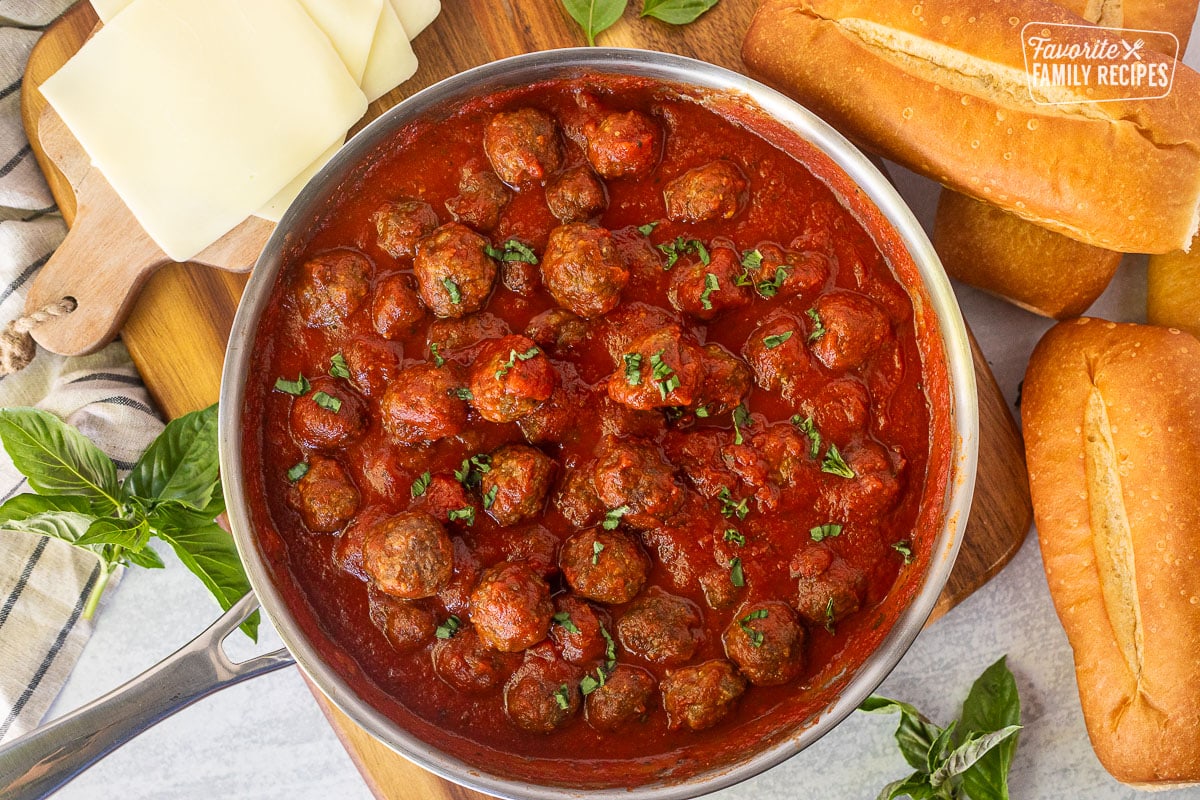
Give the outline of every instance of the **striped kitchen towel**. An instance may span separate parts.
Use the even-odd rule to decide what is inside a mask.
[[[59,540],[0,530],[0,741],[11,739],[37,726],[67,678],[91,632],[91,622],[80,619],[84,603],[99,574],[96,557]],[[0,327],[21,315],[25,291],[37,270],[60,243],[66,229],[32,154],[20,120],[20,91],[25,62],[43,27],[69,6],[72,0],[0,0]],[[89,357],[63,358],[40,350],[32,364],[19,373],[0,379],[0,407],[35,406],[57,415],[85,433],[126,470],[163,427],[123,344],[116,343]],[[0,503],[30,488],[0,450]]]

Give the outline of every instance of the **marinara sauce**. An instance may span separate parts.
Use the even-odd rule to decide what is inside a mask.
[[[742,102],[643,80],[595,75],[551,81],[482,97],[402,130],[342,187],[281,272],[257,333],[247,401],[245,451],[260,546],[292,611],[322,653],[360,695],[414,734],[483,769],[546,784],[633,786],[727,764],[777,740],[820,711],[885,634],[914,591],[938,523],[948,463],[945,366],[930,323],[916,313],[905,284],[918,286],[915,269],[888,226],[828,159]]]

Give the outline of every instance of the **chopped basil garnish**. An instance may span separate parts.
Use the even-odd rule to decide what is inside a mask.
[[[342,353],[337,351],[330,359],[331,366],[328,372],[330,376],[337,378],[350,379],[350,374],[348,366]]]
[[[606,643],[605,650],[605,670],[610,673],[616,665],[616,652],[614,640],[605,627],[601,624],[600,631]]]
[[[457,616],[452,615],[436,628],[435,633],[436,638],[441,639],[450,639],[458,633],[461,626],[461,622]]]
[[[601,553],[605,549],[605,545],[598,541],[593,541],[593,550],[592,565],[598,565],[599,557]]]
[[[278,378],[274,385],[275,390],[295,396],[303,396],[311,389],[311,385],[304,375],[300,374],[296,381],[289,381],[283,378]]]
[[[431,473],[425,470],[413,483],[410,489],[410,494],[413,499],[424,495],[431,481]]]
[[[294,483],[304,477],[309,472],[309,464],[302,460],[290,468],[286,473],[288,480]]]
[[[710,413],[706,405],[701,405],[695,409],[694,413],[697,418],[705,418],[709,417]]]
[[[699,299],[704,310],[712,310],[713,305],[709,296],[720,288],[718,278],[714,273],[705,273],[705,285]]]
[[[742,432],[742,427],[748,427],[752,422],[749,412],[744,404],[740,404],[732,410],[732,419],[735,433],[734,440],[734,445],[741,445],[745,442]]]
[[[628,505],[623,505],[619,507],[608,511],[602,524],[603,529],[608,530],[614,530],[619,526],[621,517],[633,511]]]
[[[604,684],[604,675],[603,671],[598,669],[597,671],[599,678],[594,678],[591,674],[587,674],[581,679],[580,686],[581,693],[586,697]]]
[[[661,223],[656,221],[656,222],[647,223],[637,227],[638,232],[644,236],[649,236],[656,227]]]
[[[634,352],[636,353],[627,353],[622,356],[625,366],[625,375],[627,383],[632,386],[636,386],[640,385],[642,380],[641,369],[643,354]]]
[[[468,401],[473,400],[474,396],[470,389],[465,387],[461,387],[450,390],[451,395],[461,400]]]
[[[818,457],[820,448],[822,441],[821,435],[816,428],[812,416],[801,418],[798,414],[791,417],[791,423],[807,436],[810,441],[810,457],[814,459]]]
[[[728,487],[722,487],[719,492],[718,499],[721,504],[721,512],[724,517],[729,518],[735,516],[740,520],[744,520],[748,513],[748,499],[743,499],[738,502],[734,501],[731,493]]]
[[[813,328],[808,338],[808,342],[812,342],[825,335],[826,331],[818,314],[815,308],[810,308],[805,313],[813,323]]]
[[[810,536],[813,542],[820,542],[827,538],[834,538],[840,536],[843,530],[843,525],[835,523],[828,523],[810,528]]]
[[[314,393],[312,399],[319,407],[337,414],[342,406],[341,400],[322,391]]]
[[[478,454],[462,460],[460,468],[454,472],[455,479],[465,488],[470,489],[480,485],[483,474],[490,471],[491,456],[487,454]]]
[[[471,526],[475,520],[475,509],[472,505],[461,508],[448,511],[448,521],[464,520],[466,525]]]
[[[666,399],[669,394],[681,386],[681,382],[677,374],[662,358],[664,350],[660,350],[649,357],[652,370],[652,378],[657,383],[662,399]]]
[[[834,598],[830,596],[825,609],[825,629],[831,634],[835,633],[834,623],[835,619]]]
[[[462,297],[460,289],[456,282],[447,276],[441,280],[442,285],[448,293],[452,304],[457,305],[462,303]]]
[[[673,241],[657,245],[657,248],[667,256],[667,260],[663,270],[668,270],[672,268],[680,256],[690,253],[695,253],[699,258],[702,264],[706,266],[710,264],[711,260],[710,254],[703,243],[695,239],[686,239],[680,235]]]
[[[484,509],[490,509],[494,503],[498,492],[498,485],[493,485],[483,497],[483,505]]]
[[[577,625],[571,619],[569,612],[565,611],[554,613],[552,617],[553,622],[564,628],[568,633],[579,634],[581,632]]]
[[[750,623],[755,620],[768,618],[769,613],[767,609],[758,609],[751,612],[739,620],[739,626],[750,641],[751,645],[756,648],[761,647],[765,640],[765,636],[762,632],[751,627]]]
[[[723,537],[724,541],[733,543],[738,546],[744,546],[746,542],[745,536],[741,532],[734,528],[729,528],[724,531]]]
[[[766,336],[763,340],[764,344],[767,349],[774,349],[780,346],[787,341],[793,336],[793,331],[789,330],[779,334]]]
[[[730,578],[732,585],[739,588],[745,586],[745,578],[743,570],[742,562],[740,558],[734,558],[730,564]]]
[[[891,547],[902,556],[906,565],[911,564],[913,560],[913,554],[910,542],[902,540],[892,544]]]
[[[538,258],[530,248],[516,239],[508,239],[500,249],[489,245],[485,247],[486,254],[493,259],[506,262],[521,262],[535,265],[539,263]]]
[[[779,290],[786,279],[788,272],[788,267],[781,265],[776,268],[774,275],[771,279],[765,280],[758,283],[755,288],[759,295],[765,298],[771,298],[777,295]]]
[[[565,710],[570,707],[570,691],[567,684],[562,684],[554,693],[555,700],[560,709]]]
[[[507,372],[515,366],[518,361],[526,361],[532,359],[542,351],[535,345],[521,353],[511,350],[507,361],[502,363],[495,373],[495,380],[501,380]]]
[[[855,478],[856,474],[843,459],[836,445],[831,444],[821,464],[821,471],[847,478]]]
[[[445,360],[439,353],[439,345],[435,342],[431,342],[429,346],[431,354],[433,358],[436,367],[444,366]]]
[[[761,268],[763,257],[761,253],[758,249],[744,251],[742,255],[741,262],[744,271],[737,281],[738,285],[749,285],[750,282],[748,274],[749,271],[755,271]]]

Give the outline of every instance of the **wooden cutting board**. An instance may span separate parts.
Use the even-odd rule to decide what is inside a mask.
[[[170,265],[148,280],[123,329],[123,338],[161,410],[172,418],[216,401],[225,346],[246,276],[192,265]],[[996,574],[1016,554],[1030,526],[1032,516],[1020,434],[983,356],[973,341],[981,418],[979,473],[971,516],[957,564],[933,614],[935,620]],[[466,68],[524,52],[587,44],[582,33],[555,0],[447,0],[439,17],[414,43],[421,65],[414,78],[370,106],[367,120],[414,92]],[[641,4],[633,0],[621,21],[599,37],[599,44],[663,50],[701,59],[744,72],[739,55],[740,41],[755,7],[751,0],[724,0],[698,21],[681,29],[636,16]],[[75,220],[76,202],[70,183],[48,157],[39,138],[39,121],[46,104],[37,87],[81,46],[98,21],[87,1],[77,4],[47,30],[31,55],[22,91],[24,123],[35,152],[68,224]],[[314,689],[334,728],[375,795],[392,800],[483,797],[427,773],[381,745],[334,708]]]

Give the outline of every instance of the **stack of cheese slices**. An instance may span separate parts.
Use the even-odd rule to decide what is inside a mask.
[[[348,129],[365,113],[368,104],[412,76],[418,66],[410,43],[441,11],[437,0],[92,0],[104,24],[70,61],[42,85],[41,91],[142,226],[169,257],[185,262],[253,214],[277,221],[307,181],[341,147]]]

